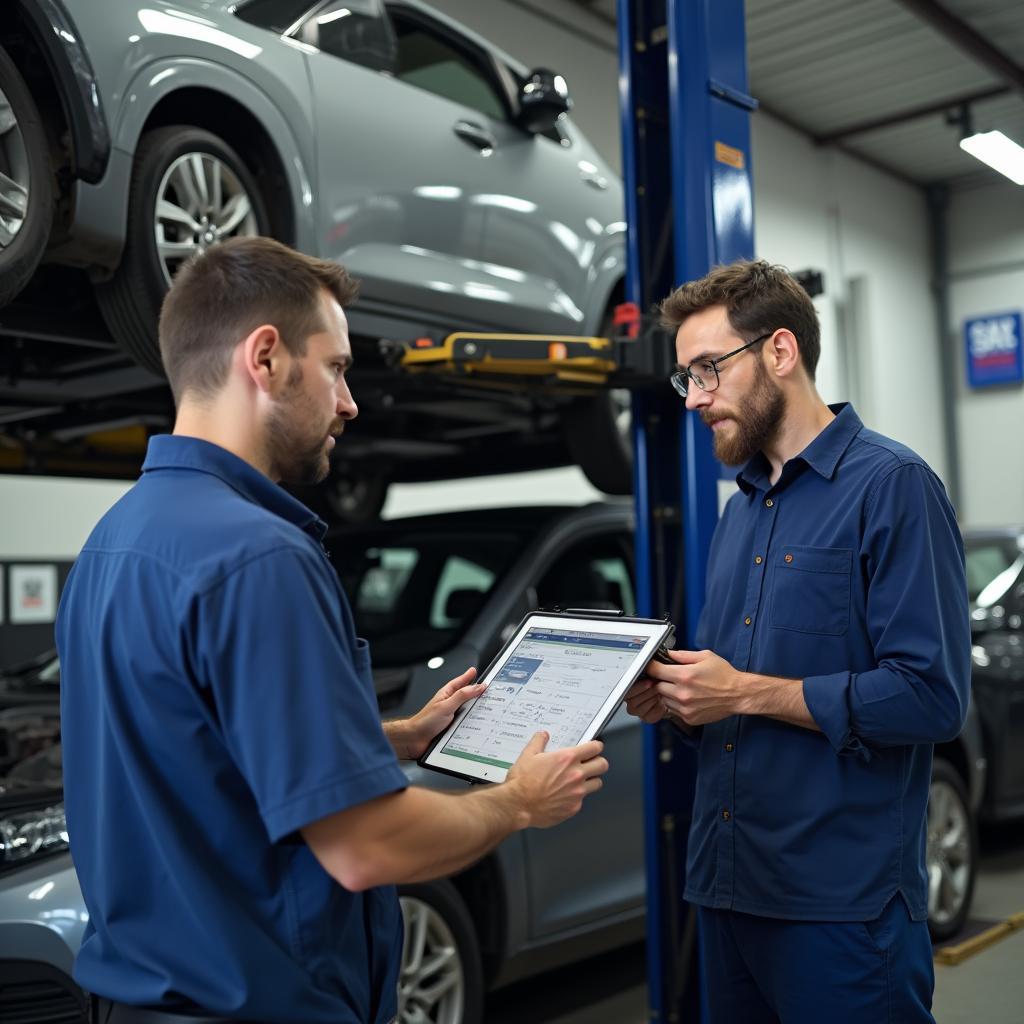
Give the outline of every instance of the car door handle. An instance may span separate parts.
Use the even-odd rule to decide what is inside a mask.
[[[580,176],[582,181],[594,188],[601,191],[607,190],[608,186],[608,182],[606,178],[598,173],[590,172],[580,170]]]
[[[479,150],[486,156],[496,147],[496,141],[494,136],[482,126],[476,123],[463,120],[455,122],[453,129],[454,133],[462,139]]]

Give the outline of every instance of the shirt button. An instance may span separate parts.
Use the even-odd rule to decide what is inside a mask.
[[[784,561],[787,563],[792,563],[793,561],[793,555],[791,554],[786,554],[784,557]]]
[[[729,821],[731,817],[729,810],[722,810],[722,819],[725,821]]]
[[[752,618],[748,616],[744,620],[744,624],[748,626],[752,624]]]
[[[769,498],[765,500],[765,506],[771,509],[774,505],[773,499]]]
[[[763,560],[762,556],[756,556],[754,562],[758,565],[762,564]]]
[[[734,744],[730,742],[725,744],[725,751],[731,753],[734,749]]]

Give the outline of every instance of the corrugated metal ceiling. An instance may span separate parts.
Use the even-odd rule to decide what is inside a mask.
[[[996,94],[970,103],[975,130],[997,128],[1024,146],[1024,0],[810,0],[745,0],[750,90],[766,110],[814,137],[828,137],[856,127],[931,107],[934,113],[841,137],[835,143],[920,184],[941,181],[960,182],[997,175],[958,148],[959,129],[947,123],[944,106],[978,94]],[[951,37],[938,29],[925,7],[941,19],[943,10],[979,35],[982,43],[997,49],[1020,76],[1014,85],[1006,71],[987,66],[983,57],[969,51],[969,30]],[[587,9],[614,22],[615,0],[577,0]]]

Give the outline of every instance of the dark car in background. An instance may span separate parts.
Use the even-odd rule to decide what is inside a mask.
[[[470,665],[486,666],[527,611],[540,607],[590,607],[635,612],[632,507],[610,502],[578,509],[551,507],[501,509],[415,517],[331,533],[326,548],[353,605],[358,631],[370,641],[379,703],[384,717],[411,715],[447,680]],[[401,887],[407,938],[401,976],[401,1024],[480,1024],[486,990],[642,938],[645,912],[641,727],[620,708],[603,734],[612,771],[578,816],[557,829],[517,833],[471,868],[448,880]],[[962,736],[936,748],[928,826],[929,910],[936,939],[954,935],[967,917],[977,864],[977,814],[996,820],[1024,812],[1016,785],[1024,776],[1024,673],[1019,653],[1022,631],[1008,598],[998,613],[991,582],[1017,563],[1010,540],[999,534],[1000,560],[968,538],[973,609],[986,608],[999,627],[975,636],[975,695]],[[0,833],[36,836],[39,848],[4,857],[0,879],[0,1022],[27,1020],[44,999],[73,1011],[79,996],[68,975],[86,917],[69,856],[59,814],[59,746],[34,749],[34,740],[24,747],[26,759],[49,782],[33,796],[36,826],[21,816],[21,832],[12,833],[12,812],[0,803]],[[56,670],[51,663],[40,681],[38,666],[2,687],[4,708],[9,695],[32,706],[56,706]],[[453,791],[464,787],[453,778],[406,765],[410,782]],[[33,981],[19,989],[12,980],[16,973]],[[1020,580],[999,591],[1013,596]],[[1002,676],[985,673],[997,661]],[[23,772],[8,762],[7,776]]]
[[[986,741],[989,780],[981,807],[982,820],[996,822],[1024,817],[1024,527],[1000,530],[968,531],[965,536],[972,633],[972,685]]]

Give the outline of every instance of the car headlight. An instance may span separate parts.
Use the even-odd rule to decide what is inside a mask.
[[[25,861],[33,857],[68,849],[69,842],[64,805],[60,803],[46,808],[9,814],[0,818],[0,866],[7,866]]]

